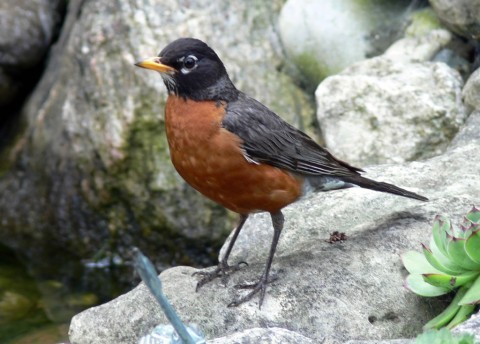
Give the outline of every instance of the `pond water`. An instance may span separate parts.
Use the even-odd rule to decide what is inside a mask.
[[[129,265],[113,264],[68,262],[62,261],[62,267],[66,267],[75,275],[62,277],[46,274],[39,276],[27,269],[19,255],[4,246],[0,245],[0,344],[27,344],[68,343],[68,327],[71,317],[82,310],[107,301],[119,295],[138,283],[139,279],[131,272],[131,281],[125,281],[125,278],[118,278],[119,274],[128,275]],[[52,267],[52,272],[59,267]]]

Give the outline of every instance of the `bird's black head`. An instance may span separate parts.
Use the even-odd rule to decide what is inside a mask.
[[[192,38],[181,38],[174,41],[168,45],[160,52],[158,56],[144,60],[136,64],[137,66],[158,71],[160,73],[169,92],[187,98],[198,100],[222,100],[229,101],[238,98],[238,92],[229,78],[225,68],[222,62],[216,53],[205,43],[200,40]]]

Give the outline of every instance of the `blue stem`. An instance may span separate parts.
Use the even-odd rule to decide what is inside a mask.
[[[172,325],[183,342],[187,344],[195,344],[195,342],[188,332],[187,329],[167,299],[162,290],[162,286],[160,278],[158,277],[154,267],[150,260],[137,248],[133,248],[134,262],[135,268],[144,282],[150,290],[160,305],[164,312],[164,313]]]

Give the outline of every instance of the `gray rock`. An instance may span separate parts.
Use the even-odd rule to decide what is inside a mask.
[[[450,146],[451,148],[460,147],[464,145],[468,142],[476,142],[476,144],[480,144],[480,110],[477,110],[471,113],[466,122],[464,126],[457,135],[452,142]],[[471,155],[470,159],[475,159],[475,157]]]
[[[480,67],[469,77],[463,89],[462,94],[465,104],[469,106],[472,109],[480,110],[480,101],[478,96],[480,93]]]
[[[462,35],[468,38],[477,39],[480,37],[480,2],[469,0],[430,0],[431,5],[438,16],[448,27],[457,33]]]
[[[62,19],[61,13],[66,0],[2,0],[0,4],[0,44],[0,106],[10,103],[15,97],[21,88],[24,79],[29,77],[24,73],[31,73],[31,69],[37,66],[44,58]]]
[[[478,99],[478,94],[480,94],[480,69],[477,69],[468,79],[462,91],[463,100],[469,111],[473,111],[469,116],[466,123],[451,143],[451,147],[459,147],[464,145],[468,142],[480,142],[480,102]]]
[[[411,344],[415,343],[413,339],[394,339],[392,340],[354,340],[345,342],[344,344]]]
[[[372,37],[377,36],[388,35],[384,39],[391,44],[397,35],[402,25],[402,20],[410,1],[388,1],[370,0],[366,1],[348,0],[311,1],[305,0],[290,0],[285,3],[279,19],[279,32],[287,54],[294,63],[309,85],[316,85],[327,76],[337,73],[353,63],[364,59],[372,53]],[[384,44],[386,48],[389,44]]]
[[[399,40],[390,46],[385,52],[383,56],[390,58],[396,62],[413,62],[417,61],[421,62],[430,60],[443,48],[452,41],[452,35],[449,31],[441,29],[437,29],[428,32],[422,35],[410,36]]]
[[[249,329],[223,337],[207,341],[208,344],[312,344],[316,343],[312,340],[295,332],[286,329],[275,327],[270,328],[257,328]]]
[[[460,72],[463,78],[466,79],[472,71],[472,64],[469,57],[472,53],[472,45],[467,42],[462,38],[458,37],[445,29],[432,9],[429,7],[412,12],[410,16],[410,23],[405,30],[405,37],[396,42],[386,50],[385,54],[397,61],[427,61],[444,62],[452,68]]]
[[[233,289],[233,285],[246,280],[255,280],[263,270],[272,232],[270,221],[264,214],[255,215],[247,222],[233,250],[230,263],[248,260],[250,265],[233,275],[225,288],[220,281],[211,282],[195,293],[196,277],[191,274],[197,270],[186,267],[170,268],[161,274],[165,293],[185,323],[197,323],[210,339],[257,327],[276,327],[287,328],[311,339],[316,342],[343,343],[348,340],[411,338],[420,332],[422,325],[442,310],[448,301],[441,298],[425,299],[417,296],[403,288],[402,281],[406,274],[400,261],[400,254],[411,249],[419,249],[419,245],[429,239],[431,224],[435,215],[440,213],[449,216],[453,222],[460,222],[464,213],[478,200],[480,185],[477,162],[469,158],[480,148],[478,141],[464,141],[464,146],[452,148],[442,155],[425,161],[399,165],[382,165],[369,169],[368,177],[394,183],[430,197],[430,202],[424,203],[361,189],[353,189],[316,194],[284,209],[286,222],[272,269],[280,278],[270,285],[262,309],[258,309],[256,299],[233,309],[225,306],[244,292]],[[73,344],[94,343],[130,343],[157,324],[167,322],[146,287],[142,284],[132,291],[106,304],[85,311],[72,318],[69,338]],[[332,231],[346,232],[348,238],[345,242],[333,244],[325,242]]]
[[[473,315],[467,320],[453,329],[453,332],[458,334],[463,333],[474,335],[476,341],[480,341],[480,314],[478,311],[477,313]]]
[[[442,63],[430,62],[412,62],[414,50],[423,58],[431,56],[442,43],[436,43],[428,49],[418,46],[411,50],[412,45],[402,43],[403,49],[399,48],[399,42],[384,55],[360,62],[349,67],[339,74],[328,78],[321,83],[316,92],[317,106],[317,117],[323,132],[327,147],[340,158],[360,167],[371,164],[401,162],[430,157],[440,154],[445,150],[467,117],[461,98],[462,80],[459,73]],[[445,32],[437,32],[441,39],[447,38]]]

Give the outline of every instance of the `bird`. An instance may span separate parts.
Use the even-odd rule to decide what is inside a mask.
[[[259,294],[259,309],[263,304],[268,284],[277,278],[269,276],[278,241],[284,226],[283,208],[313,191],[331,191],[355,186],[423,201],[428,201],[425,197],[388,183],[375,181],[362,176],[364,171],[337,158],[306,134],[285,121],[265,105],[237,89],[231,80],[223,63],[215,51],[202,40],[187,37],[177,39],[170,43],[156,56],[140,60],[135,66],[159,72],[168,92],[165,108],[165,128],[172,163],[183,179],[203,195],[239,215],[239,219],[225,253],[214,270],[209,272],[201,271],[196,291],[209,282],[217,278],[225,279],[240,268],[241,264],[229,265],[228,259],[240,232],[250,214],[267,211],[272,219],[273,236],[266,264],[257,282],[240,284],[235,287],[250,290],[247,294],[231,302],[228,306],[235,307],[252,299],[255,295]]]

